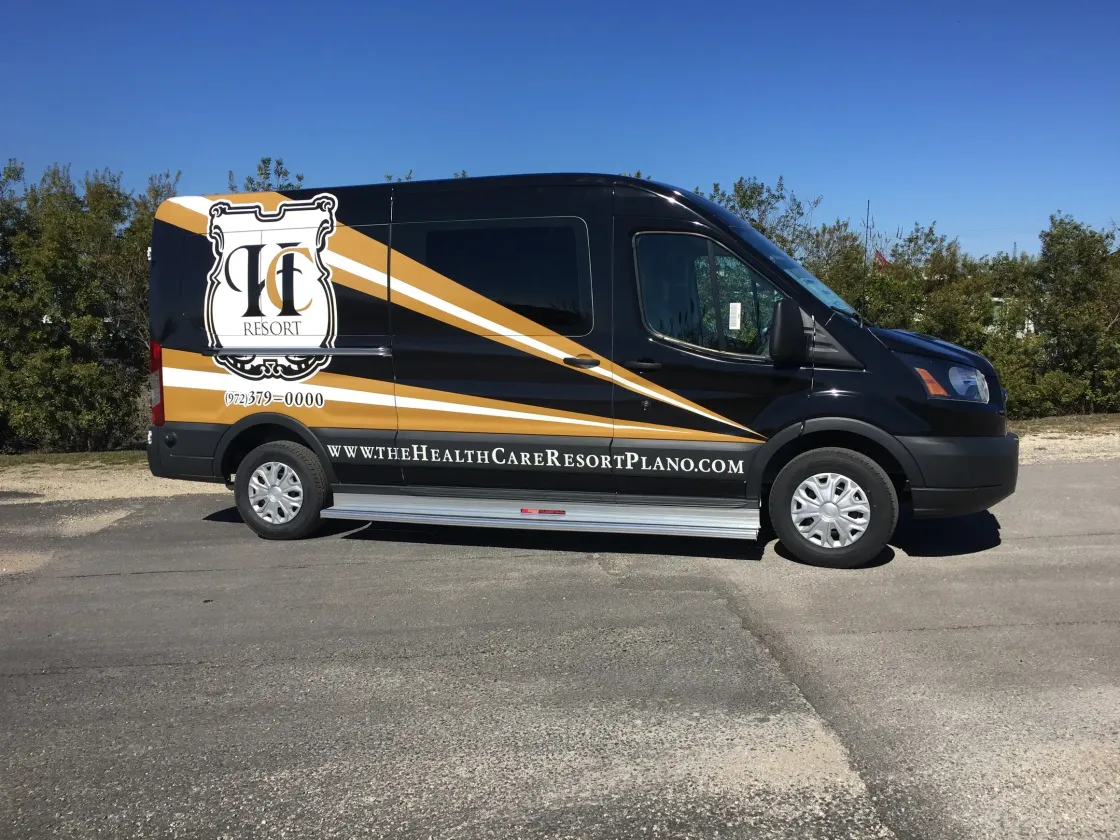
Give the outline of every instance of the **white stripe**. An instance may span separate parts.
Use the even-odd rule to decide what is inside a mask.
[[[373,268],[327,249],[323,254],[323,259],[325,263],[339,269],[381,286],[387,286],[387,279],[385,274]]]
[[[167,367],[163,369],[164,386],[198,390],[221,391],[269,390],[279,392],[297,389],[306,393],[321,394],[329,401],[389,407],[394,405],[394,395],[303,383],[296,384],[278,379],[247,381],[229,374]],[[398,397],[395,401],[398,407],[427,411],[436,411],[565,424],[607,429],[616,428],[611,422],[552,416],[524,411],[477,406],[411,397]],[[649,431],[642,426],[617,426],[623,430]]]
[[[469,405],[408,397],[397,397],[398,408],[407,408],[420,410],[450,412],[524,420],[531,420],[608,429],[614,428],[612,423],[542,415],[528,412]]]
[[[393,394],[376,393],[303,383],[297,384],[279,379],[268,379],[249,381],[226,373],[197,371],[187,369],[163,368],[164,386],[213,391],[251,391],[268,390],[280,392],[296,388],[307,393],[322,394],[327,400],[359,404],[390,407],[394,405]]]
[[[532,338],[528,337],[500,324],[443,300],[398,278],[392,278],[391,289],[393,294],[401,293],[418,301],[429,305],[441,311],[489,331],[494,334],[509,338],[528,347],[535,349],[562,361],[568,354]]]
[[[179,196],[170,199],[170,201],[192,211],[200,214],[204,216],[208,216],[209,210],[213,202],[202,196]]]

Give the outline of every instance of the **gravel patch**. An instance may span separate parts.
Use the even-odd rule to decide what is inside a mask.
[[[14,575],[29,572],[39,568],[52,558],[49,552],[14,552],[0,551],[0,575]]]
[[[92,535],[120,521],[132,512],[128,509],[120,509],[92,515],[71,515],[62,517],[54,530],[63,537],[74,538]]]
[[[122,466],[102,467],[48,464],[11,467],[0,471],[0,481],[9,495],[0,498],[0,505],[31,501],[45,502],[73,500],[124,499],[209,494],[225,492],[221,484],[165,479],[152,476],[146,466]]]
[[[1087,434],[1048,432],[1040,432],[1025,435],[1020,438],[1020,463],[1025,464],[1064,461],[1113,460],[1120,459],[1120,433],[1103,433]]]

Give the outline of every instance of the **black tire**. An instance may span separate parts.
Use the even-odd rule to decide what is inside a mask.
[[[323,466],[312,451],[303,445],[289,441],[277,441],[264,444],[251,451],[237,467],[235,481],[235,501],[242,518],[248,526],[263,538],[277,540],[301,539],[313,533],[320,525],[320,513],[327,501],[329,486]],[[279,464],[295,473],[302,491],[302,501],[297,511],[285,522],[268,522],[254,507],[250,497],[250,481],[256,469],[271,462]]]
[[[832,568],[853,568],[867,564],[880,555],[893,535],[898,519],[899,508],[896,490],[888,475],[874,460],[858,452],[841,448],[822,448],[803,453],[792,460],[781,470],[772,486],[768,502],[770,521],[781,544],[797,559],[808,564]],[[868,509],[867,526],[850,544],[838,547],[828,547],[800,533],[792,515],[793,496],[803,482],[825,472],[846,477],[859,486],[865,496]],[[804,522],[811,526],[812,518],[807,516]],[[839,534],[825,523],[831,534]]]

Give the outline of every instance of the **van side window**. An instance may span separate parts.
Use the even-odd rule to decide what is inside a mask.
[[[571,218],[548,218],[426,224],[424,263],[431,269],[550,330],[569,336],[581,336],[591,331],[593,322],[591,281],[586,227],[582,220]]]
[[[746,355],[767,355],[768,335],[774,305],[781,296],[775,287],[727,250],[706,237],[691,234],[647,233],[636,236],[635,246],[642,307],[647,327],[659,335],[708,350]]]

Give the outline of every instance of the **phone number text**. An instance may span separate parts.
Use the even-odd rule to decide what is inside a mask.
[[[251,391],[226,391],[225,396],[225,406],[264,406],[280,403],[287,407],[324,407],[325,399],[321,393],[291,392],[278,393],[268,390],[253,390]]]

